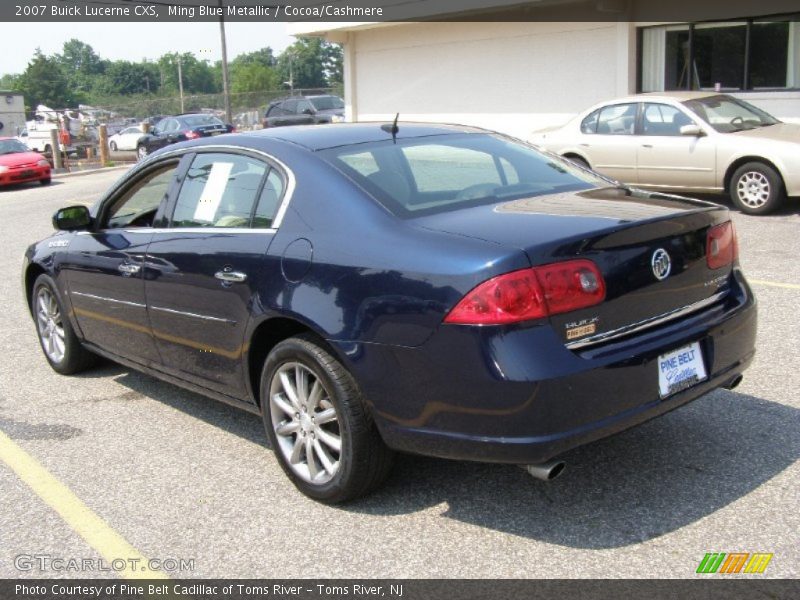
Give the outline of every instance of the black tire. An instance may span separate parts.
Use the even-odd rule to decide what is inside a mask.
[[[149,152],[146,145],[142,144],[141,144],[137,146],[137,159],[139,160],[143,160],[148,156]]]
[[[51,184],[52,180],[49,176],[48,178],[42,179],[40,180],[40,184],[44,186],[49,185]]]
[[[77,337],[72,327],[54,281],[51,277],[41,273],[34,283],[31,301],[31,308],[41,346],[46,359],[50,365],[56,372],[67,375],[77,373],[95,364],[97,356],[87,350]],[[60,359],[52,355],[48,350],[46,339],[44,333],[45,328],[44,318],[40,311],[40,294],[43,299],[45,291],[52,298],[57,309],[57,316],[52,320],[57,321],[63,333],[63,355]]]
[[[580,157],[575,156],[565,157],[565,158],[578,166],[586,169],[591,171],[591,168],[587,161]]]
[[[116,142],[112,141],[111,143],[110,141],[110,150],[114,152],[118,151],[117,150],[117,147]]]
[[[315,337],[310,335],[301,335],[284,340],[275,346],[265,361],[260,384],[263,420],[268,438],[283,470],[298,489],[311,498],[329,504],[339,503],[365,495],[378,487],[387,477],[391,468],[394,454],[383,442],[355,381],[341,363],[327,351]],[[308,412],[290,414],[298,404],[291,401],[281,381],[281,375],[296,373],[299,368],[306,376],[307,398],[313,397],[316,384],[308,385],[312,378],[323,387],[316,402],[302,405],[308,408]],[[317,450],[312,450],[312,460],[308,460],[306,448],[315,442],[321,448],[331,432],[340,439],[340,451],[332,474],[325,468]],[[273,413],[286,418],[277,424],[291,430],[292,425],[299,426],[291,432],[279,435],[273,426]],[[332,408],[335,412],[334,422],[314,425],[313,415],[319,419]],[[317,481],[308,480],[313,470],[307,467],[308,462],[317,463],[322,467]],[[290,448],[302,447],[294,466],[290,463]],[[280,410],[276,397],[282,397],[289,410]],[[336,452],[329,446],[324,446],[329,461]],[[301,388],[294,378],[295,392]],[[278,386],[280,391],[271,393]]]
[[[739,167],[734,173],[730,180],[729,189],[730,196],[734,205],[746,214],[759,215],[766,215],[778,209],[785,199],[785,188],[781,177],[772,167],[760,162],[749,162]]]

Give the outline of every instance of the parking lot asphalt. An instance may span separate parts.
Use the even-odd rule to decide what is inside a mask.
[[[0,533],[0,577],[41,577],[114,576],[114,572],[19,570],[19,555],[112,560],[124,547],[107,542],[119,539],[148,558],[194,560],[194,569],[168,573],[174,577],[354,577],[365,578],[692,577],[706,552],[766,552],[774,555],[762,577],[800,577],[800,468],[796,462],[800,453],[800,325],[796,308],[800,301],[800,203],[770,218],[732,214],[739,234],[742,263],[758,298],[760,314],[757,358],[736,391],[716,391],[683,408],[633,430],[568,453],[565,475],[549,483],[534,480],[517,467],[463,463],[401,455],[387,485],[373,496],[341,507],[327,507],[303,497],[287,480],[270,450],[259,418],[111,363],[75,377],[54,374],[44,360],[22,298],[20,264],[26,245],[51,233],[50,216],[57,207],[94,201],[122,172],[112,171],[54,181],[50,187],[31,186],[0,190],[0,226],[5,247],[0,279],[4,309],[0,314]],[[31,483],[24,481],[23,456],[31,459],[48,475]],[[66,506],[57,485],[63,485],[78,502]]]

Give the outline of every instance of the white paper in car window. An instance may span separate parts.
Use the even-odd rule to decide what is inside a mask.
[[[213,222],[227,184],[231,171],[233,167],[233,163],[221,162],[215,162],[212,166],[198,203],[194,213],[193,220],[203,222]]]

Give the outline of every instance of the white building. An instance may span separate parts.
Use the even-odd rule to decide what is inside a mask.
[[[25,127],[25,114],[24,99],[21,93],[16,92],[0,90],[0,137],[10,137],[17,136]]]
[[[672,0],[669,13],[676,14],[675,4],[685,3],[697,18],[690,22],[643,21],[653,15],[640,6],[645,0],[546,0],[519,7],[519,0],[485,0],[478,5],[492,4],[496,9],[452,16],[460,22],[357,23],[291,23],[290,34],[319,36],[344,45],[345,97],[348,118],[359,121],[388,120],[399,112],[402,120],[438,121],[477,125],[523,137],[537,128],[560,124],[594,103],[635,92],[685,88],[722,89],[759,106],[783,120],[800,121],[800,15],[796,1],[779,0],[707,2]],[[476,2],[464,0],[461,5],[464,10]],[[425,2],[409,3],[418,9]]]

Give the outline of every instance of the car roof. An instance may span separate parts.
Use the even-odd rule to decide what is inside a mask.
[[[364,122],[360,123],[344,123],[325,125],[292,126],[264,129],[243,134],[243,137],[270,138],[289,142],[314,151],[350,145],[391,140],[392,136],[389,129],[393,123],[385,122]],[[478,128],[458,125],[398,122],[397,139],[408,139],[464,133],[491,133],[486,130]]]
[[[723,95],[721,92],[709,91],[664,91],[660,92],[650,92],[632,95],[615,99],[601,104],[606,104],[622,102],[653,100],[662,100],[683,101]]]

